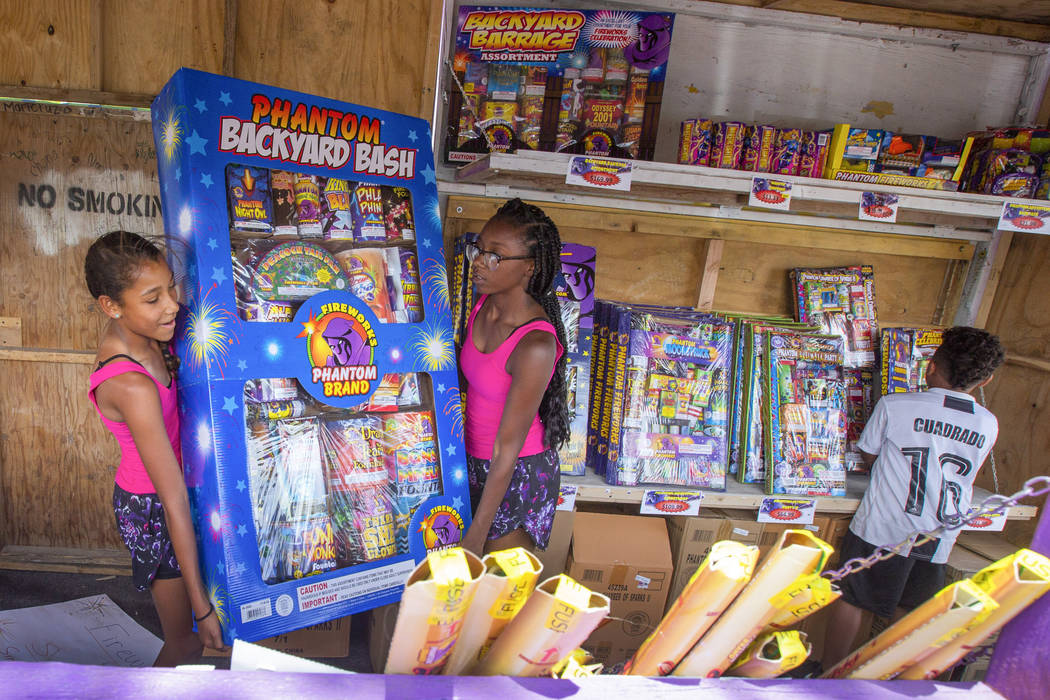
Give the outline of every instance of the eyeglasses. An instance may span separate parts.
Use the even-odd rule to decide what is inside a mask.
[[[468,261],[472,264],[479,259],[492,271],[496,270],[502,261],[507,260],[521,260],[532,259],[533,255],[510,256],[506,256],[490,251],[482,249],[475,243],[468,243],[465,250],[465,254]]]

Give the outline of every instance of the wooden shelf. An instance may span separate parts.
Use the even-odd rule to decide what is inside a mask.
[[[836,181],[814,178],[770,175],[793,183],[791,212],[783,213],[745,207],[753,178],[762,173],[642,161],[634,161],[630,193],[567,185],[564,180],[571,155],[542,152],[491,154],[457,169],[454,183],[439,183],[439,187],[449,193],[502,196],[508,192],[524,190],[552,195],[548,201],[591,203],[603,199],[612,207],[623,208],[626,201],[638,210],[775,223],[781,223],[984,242],[991,241],[1005,198],[988,195]],[[866,190],[899,194],[898,224],[858,221],[857,216],[861,196]],[[1035,200],[1009,200],[1044,204]],[[475,189],[462,188],[474,184]]]
[[[679,490],[694,490],[654,485],[632,486],[613,486],[606,483],[603,478],[590,471],[584,477],[562,476],[562,484],[578,486],[576,501],[580,503],[607,503],[640,504],[645,490],[664,488]],[[704,491],[700,508],[757,509],[767,495],[760,484],[742,484],[731,478],[725,492]],[[868,476],[850,475],[847,479],[847,497],[814,497],[817,501],[817,512],[835,514],[852,513],[856,511],[869,480]],[[1039,510],[1034,505],[1017,505],[1007,510],[1007,519],[1026,520],[1034,518]],[[992,494],[982,488],[975,488],[973,502],[977,505]]]

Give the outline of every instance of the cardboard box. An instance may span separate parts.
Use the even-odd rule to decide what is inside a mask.
[[[670,549],[672,557],[673,573],[665,607],[670,607],[709,552],[713,544],[718,541],[725,519],[719,516],[684,517],[676,516],[667,518],[666,523],[668,529]]]
[[[549,543],[546,550],[532,552],[544,567],[540,577],[541,582],[566,571],[566,566],[572,535],[572,531],[576,511],[556,511]]]
[[[841,565],[840,552],[843,540],[852,520],[853,515],[846,515],[842,516],[832,516],[829,524],[826,538],[822,538],[835,549],[835,553],[830,557],[829,564],[825,568],[835,568]]]
[[[349,643],[351,616],[346,616],[261,640],[253,643],[267,648],[305,658],[342,658],[349,655],[350,641]],[[229,656],[231,652],[217,652],[213,650],[205,649],[204,656]]]
[[[665,520],[658,517],[624,516],[577,512],[573,528],[573,538],[568,567],[571,577],[594,592],[608,596],[611,602],[610,618],[594,631],[582,646],[593,653],[597,661],[609,667],[621,664],[631,657],[662,618],[671,582],[673,568]]]
[[[960,546],[955,546],[950,553],[945,567],[945,585],[970,577],[993,562],[984,556]]]
[[[392,603],[371,609],[368,630],[368,639],[369,655],[374,673],[382,673],[385,665],[398,615],[400,603]]]

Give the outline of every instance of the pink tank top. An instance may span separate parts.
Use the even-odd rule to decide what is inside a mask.
[[[142,366],[131,360],[116,360],[106,364],[91,374],[90,381],[89,397],[104,424],[116,438],[121,450],[121,460],[116,472],[115,479],[118,486],[131,493],[143,494],[157,492],[148,474],[139,454],[130,431],[125,423],[109,420],[99,409],[95,396],[95,390],[106,380],[123,373],[132,372],[143,374],[152,379],[157,388],[161,404],[163,419],[167,435],[178,463],[182,465],[181,448],[179,437],[179,416],[177,406],[177,391],[173,375],[170,386],[163,386]]]
[[[470,455],[479,459],[491,459],[494,445],[512,379],[506,370],[507,361],[521,339],[532,330],[541,330],[555,334],[557,347],[556,364],[563,352],[561,344],[557,341],[555,329],[549,321],[542,319],[531,321],[515,329],[505,341],[492,353],[483,353],[476,348],[473,338],[473,326],[476,315],[487,297],[483,295],[472,311],[468,321],[466,338],[460,354],[460,364],[467,383],[467,402],[465,428],[465,443],[467,451]],[[546,448],[544,428],[537,412],[531,424],[522,448],[518,456],[523,457],[542,453]]]

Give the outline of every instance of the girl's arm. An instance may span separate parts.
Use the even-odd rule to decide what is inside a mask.
[[[507,369],[512,378],[494,445],[487,478],[477,510],[462,543],[463,547],[478,554],[482,553],[492,522],[509,486],[517,459],[527,436],[529,428],[538,410],[556,361],[557,346],[555,336],[546,331],[531,331],[524,336],[509,358]]]
[[[207,595],[200,572],[197,548],[183,473],[168,440],[159,396],[152,380],[140,373],[127,373],[110,379],[106,384],[113,384],[108,397],[120,412],[133,437],[137,450],[165,510],[167,526],[182,574],[194,616],[198,618],[208,615],[198,625],[198,635],[205,646],[216,649],[224,649],[217,614],[208,614],[212,604]]]

